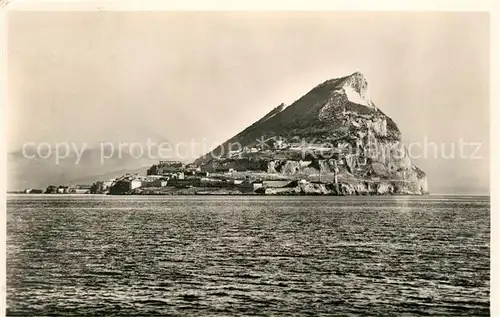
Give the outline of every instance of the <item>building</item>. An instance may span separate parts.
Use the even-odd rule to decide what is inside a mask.
[[[169,178],[170,179],[185,179],[185,173],[183,172],[179,172],[175,173],[167,174],[165,176]]]
[[[263,187],[263,182],[261,181],[255,181],[251,183],[252,185],[252,190],[254,191],[258,190],[258,189]]]
[[[61,185],[57,187],[57,193],[60,194],[68,193],[68,186],[63,186]]]
[[[116,195],[125,194],[131,191],[132,187],[132,183],[131,185],[132,180],[126,179],[120,179],[115,182],[109,189],[109,193],[113,195]],[[137,182],[135,182],[134,185],[137,185]]]
[[[109,188],[104,189],[104,182],[100,181],[98,181],[91,185],[90,190],[89,188],[89,193],[94,194],[101,194],[105,193],[105,191]]]
[[[198,166],[198,165],[191,163],[186,165],[184,171],[186,175],[196,175],[196,174],[201,172],[201,167]]]
[[[161,161],[161,159],[158,163],[147,170],[147,175],[166,175],[174,173],[183,172],[186,168],[185,164],[179,161]]]
[[[194,177],[207,177],[211,174],[209,172],[205,171],[197,171],[195,172],[185,173],[185,178]]]
[[[201,169],[198,165],[191,163],[189,165],[188,163],[185,167],[186,170],[190,170],[201,171]]]
[[[111,187],[115,181],[114,179],[110,179],[112,180],[103,181],[102,184],[104,190],[107,190]]]
[[[129,190],[134,190],[132,189],[140,188],[142,185],[142,181],[139,179],[132,179],[131,181],[130,179],[129,186]]]
[[[164,178],[147,178],[143,180],[142,181],[142,186],[140,187],[166,187],[168,184],[168,179]]]
[[[166,187],[168,184],[168,180],[164,179],[166,180],[161,179],[159,180],[154,181],[156,182],[156,187]]]
[[[43,190],[41,189],[33,189],[29,188],[24,190],[24,193],[29,194],[39,194],[43,193]]]
[[[267,188],[279,188],[284,187],[290,184],[292,182],[289,180],[266,180],[262,181],[262,186],[263,186]]]
[[[74,187],[74,193],[79,194],[89,194],[91,191],[92,185],[84,184],[79,184],[75,186]]]
[[[47,187],[45,191],[45,193],[49,194],[53,194],[57,193],[57,187],[53,185],[51,185]]]

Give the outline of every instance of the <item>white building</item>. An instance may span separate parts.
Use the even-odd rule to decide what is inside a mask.
[[[129,184],[130,184],[129,187],[130,185],[130,190],[134,190],[133,189],[141,187],[142,183],[142,181],[138,179],[132,179]]]

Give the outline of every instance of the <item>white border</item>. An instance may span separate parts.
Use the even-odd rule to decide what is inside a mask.
[[[6,78],[6,12],[22,10],[37,11],[93,11],[97,10],[116,11],[152,11],[165,10],[214,11],[309,11],[327,10],[344,11],[483,11],[490,12],[490,70],[490,123],[491,157],[490,162],[491,230],[491,316],[500,316],[500,305],[495,299],[500,298],[500,276],[495,269],[500,263],[500,244],[493,242],[500,241],[500,219],[496,212],[500,210],[498,195],[500,189],[498,180],[493,176],[500,176],[499,160],[500,136],[498,121],[500,114],[499,107],[500,97],[495,89],[500,86],[498,55],[500,57],[499,36],[500,25],[499,0],[413,0],[400,1],[394,0],[309,0],[305,1],[289,0],[256,0],[250,1],[222,0],[168,0],[149,0],[89,1],[85,2],[68,0],[59,2],[39,0],[0,0],[0,59],[0,114],[2,122],[2,130],[4,138],[0,144],[1,155],[0,162],[4,172],[0,178],[0,194],[4,203],[6,199],[6,165],[5,126],[7,114],[6,103],[7,99]],[[0,236],[1,247],[0,254],[0,293],[0,316],[5,315],[6,268],[5,264],[6,244],[6,206],[2,203],[0,218],[1,223]]]
[[[28,10],[32,11],[47,10],[112,10],[125,11],[148,10],[179,10],[202,11],[208,10],[225,11],[241,10],[250,11],[314,11],[319,10],[354,11],[432,11],[436,10],[455,11],[491,11],[495,5],[495,1],[489,0],[476,1],[472,0],[414,0],[380,0],[376,1],[370,0],[255,0],[251,1],[225,0],[167,0],[142,0],[96,1],[78,1],[74,0],[58,1],[36,0],[10,0],[9,10]]]
[[[500,316],[500,276],[497,268],[500,268],[500,216],[498,213],[500,210],[500,202],[499,197],[500,189],[498,176],[500,176],[499,156],[500,150],[500,125],[498,124],[500,120],[500,96],[497,89],[500,85],[499,69],[500,65],[498,58],[500,55],[499,36],[500,26],[500,7],[497,2],[495,9],[490,12],[490,111],[490,199],[491,203],[490,212],[490,277],[490,298],[491,316]]]
[[[7,59],[6,55],[7,51],[7,26],[6,15],[4,9],[4,3],[0,0],[0,30],[0,122],[2,137],[0,144],[0,164],[1,168],[0,177],[0,200],[2,203],[0,207],[0,316],[4,316],[6,312],[6,238],[7,240],[6,213],[6,199],[7,182],[6,178],[7,172],[6,162],[7,156],[6,152],[7,112],[7,68]]]

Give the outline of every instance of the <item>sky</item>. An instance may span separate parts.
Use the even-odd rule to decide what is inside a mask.
[[[233,136],[281,103],[291,104],[321,82],[360,71],[366,76],[374,103],[397,123],[407,144],[435,144],[449,154],[454,146],[457,154],[460,141],[467,144],[467,158],[449,158],[437,157],[415,158],[414,162],[428,174],[430,189],[439,192],[489,192],[489,13],[441,12],[102,12],[32,12],[10,11],[8,15],[8,115],[7,146],[9,151],[17,151],[27,142],[70,142],[97,147],[100,142],[145,142],[149,140],[177,142],[193,140],[220,143]]]

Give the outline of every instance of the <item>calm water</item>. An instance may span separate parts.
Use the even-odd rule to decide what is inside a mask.
[[[282,315],[399,316],[422,315],[476,316],[489,314],[489,259],[490,217],[488,197],[292,197],[142,197],[17,195],[8,197],[8,225],[8,292],[7,299],[9,315],[33,316],[48,315],[180,315],[189,316]]]

